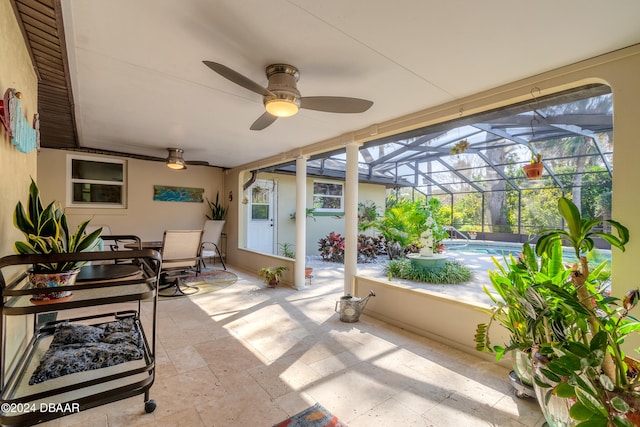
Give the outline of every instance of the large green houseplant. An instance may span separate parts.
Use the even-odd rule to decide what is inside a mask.
[[[628,426],[640,408],[635,408],[633,403],[640,403],[640,396],[635,390],[640,383],[629,377],[630,361],[623,353],[621,345],[627,335],[640,330],[640,322],[628,317],[628,311],[636,304],[639,292],[635,290],[629,293],[619,307],[619,300],[609,296],[603,288],[602,273],[606,262],[590,270],[587,256],[595,246],[595,238],[603,239],[622,251],[629,238],[628,230],[617,221],[582,218],[576,206],[567,197],[558,200],[558,207],[568,229],[548,229],[541,233],[536,246],[537,259],[525,243],[521,257],[516,260],[512,257],[507,269],[500,267],[490,275],[497,296],[493,296],[495,307],[489,313],[491,317],[488,323],[478,325],[475,336],[477,349],[483,351],[497,351],[498,358],[512,350],[527,351],[532,357],[533,377],[540,405],[550,425],[593,426]],[[510,341],[504,346],[490,346],[489,329],[494,321],[504,324],[510,334]],[[561,242],[567,242],[576,254],[577,262],[564,266]],[[604,224],[610,224],[615,234],[597,229]],[[559,413],[553,413],[552,408],[560,409]]]
[[[484,290],[493,303],[492,309],[484,310],[489,316],[489,321],[477,325],[475,337],[476,349],[483,352],[496,352],[496,360],[502,359],[506,354],[513,353],[514,363],[514,370],[519,380],[529,388],[533,388],[533,381],[531,365],[531,351],[533,347],[554,338],[554,331],[545,329],[546,324],[534,321],[541,313],[542,306],[538,302],[544,298],[545,287],[536,287],[537,283],[561,286],[566,283],[570,272],[562,264],[562,249],[558,243],[553,249],[554,256],[550,257],[544,254],[538,259],[529,243],[524,243],[520,256],[506,255],[501,264],[494,256],[493,260],[496,269],[489,272],[493,293],[485,285]],[[500,345],[491,345],[490,334],[493,324],[501,324],[509,333],[508,343]]]
[[[549,294],[544,302],[556,302],[555,310],[562,313],[564,319],[563,332],[565,339],[546,343],[537,348],[538,353],[547,361],[536,380],[538,385],[547,389],[545,397],[554,395],[574,400],[569,415],[581,425],[587,426],[634,425],[630,421],[640,414],[640,393],[636,390],[640,385],[632,360],[626,357],[621,346],[628,334],[640,332],[640,323],[627,314],[638,302],[638,290],[630,291],[624,300],[612,297],[603,291],[590,268],[587,255],[595,246],[594,238],[601,238],[613,247],[623,251],[629,239],[628,229],[617,221],[582,218],[578,209],[569,199],[563,197],[558,200],[558,208],[567,228],[542,231],[536,246],[536,254],[548,254],[558,242],[566,243],[574,250],[577,261],[571,268],[570,281],[572,289],[548,286]],[[599,230],[605,224],[609,224],[616,234]]]
[[[102,229],[100,228],[88,234],[84,234],[89,220],[82,222],[77,228],[75,232],[70,232],[66,217],[55,201],[44,207],[41,200],[38,187],[32,178],[29,190],[29,195],[26,210],[22,202],[17,203],[14,213],[14,224],[25,236],[25,241],[16,241],[14,245],[15,252],[19,254],[46,254],[71,253],[91,250],[97,245]],[[37,288],[45,288],[62,285],[72,285],[75,281],[75,277],[84,262],[53,262],[49,263],[37,263],[29,273],[29,278],[32,285]],[[69,291],[65,292],[34,295],[33,300],[42,299],[46,300],[60,298],[71,295]]]
[[[28,202],[26,210],[21,201],[17,203],[14,213],[14,225],[24,234],[26,241],[15,241],[14,248],[17,254],[41,254],[70,253],[90,250],[96,246],[102,229],[98,229],[89,234],[84,233],[90,220],[86,220],[79,225],[75,232],[70,232],[66,216],[54,201],[43,208],[38,187],[32,178],[30,186]],[[78,263],[40,263],[35,266],[35,270],[41,272],[58,272],[67,271],[78,267]]]

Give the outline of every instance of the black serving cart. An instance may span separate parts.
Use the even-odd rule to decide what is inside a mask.
[[[144,393],[144,408],[147,413],[154,412],[156,405],[149,397],[149,391],[154,381],[157,313],[157,287],[162,256],[155,250],[141,250],[93,252],[43,255],[12,255],[0,258],[0,288],[3,296],[0,319],[1,347],[0,372],[0,425],[5,426],[22,426],[35,424]],[[29,381],[42,356],[48,349],[56,329],[60,323],[79,325],[100,325],[124,319],[136,329],[143,355],[141,359],[127,361],[111,366],[69,374],[30,385]],[[32,297],[48,290],[32,288],[28,280],[27,270],[36,263],[83,261],[87,263],[82,269],[74,285],[56,288],[61,291],[70,290],[73,296],[57,301],[34,301]],[[20,348],[8,350],[7,345]],[[144,323],[141,315],[144,307]]]

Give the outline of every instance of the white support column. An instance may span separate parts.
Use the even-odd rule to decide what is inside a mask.
[[[306,285],[305,280],[306,244],[306,184],[307,172],[306,174],[307,158],[304,156],[298,156],[296,159],[296,239],[295,250],[296,258],[294,272],[294,280],[295,288],[299,290],[304,289]]]
[[[357,227],[358,203],[358,158],[360,143],[352,142],[346,145],[346,166],[344,204],[345,212],[345,228],[344,287],[344,292],[353,295],[355,280],[355,276],[357,273],[357,243],[358,231]]]

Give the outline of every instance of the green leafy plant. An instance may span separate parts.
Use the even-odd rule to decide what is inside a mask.
[[[564,340],[553,341],[541,346],[538,351],[548,358],[549,362],[543,373],[553,384],[539,380],[539,386],[548,388],[547,396],[552,394],[577,400],[571,408],[571,417],[577,420],[588,420],[592,426],[630,425],[625,415],[630,409],[629,402],[639,402],[640,394],[636,390],[640,383],[635,372],[635,379],[630,376],[629,362],[621,346],[628,334],[640,332],[640,323],[627,314],[637,303],[640,293],[637,289],[630,291],[622,301],[604,294],[593,279],[594,275],[589,269],[587,255],[595,246],[594,239],[599,237],[622,251],[629,239],[628,229],[616,221],[609,220],[582,218],[578,209],[571,200],[563,197],[558,200],[558,208],[568,229],[550,229],[542,232],[536,247],[536,254],[549,254],[554,245],[560,242],[567,243],[574,251],[578,262],[571,268],[570,281],[573,289],[548,286],[550,294],[546,300],[559,302],[557,307],[567,320]],[[597,230],[604,223],[610,224],[615,234]],[[633,408],[634,413],[640,408]]]
[[[487,286],[482,287],[493,303],[493,308],[483,311],[489,315],[489,321],[477,325],[475,337],[476,350],[486,352],[495,352],[497,361],[510,351],[517,350],[529,353],[533,347],[557,338],[555,331],[562,328],[563,319],[551,317],[558,313],[544,301],[547,294],[547,285],[562,286],[567,283],[570,270],[565,269],[562,260],[562,248],[559,243],[552,246],[553,258],[544,254],[538,259],[529,243],[524,243],[522,252],[517,258],[512,255],[503,258],[502,264],[494,257],[492,258],[497,270],[488,271],[493,291],[492,293]],[[492,345],[490,339],[490,330],[495,323],[501,324],[510,334],[508,343],[500,345]]]
[[[259,270],[259,276],[263,278],[266,284],[270,286],[276,286],[280,281],[283,273],[287,270],[287,266],[280,266],[276,267],[264,267]]]
[[[295,249],[293,244],[285,242],[286,243],[283,243],[279,244],[280,250],[280,254],[285,257],[293,259],[295,259]]]
[[[402,258],[406,252],[410,252],[413,245],[419,244],[420,236],[429,228],[433,241],[432,246],[434,253],[438,251],[442,240],[448,236],[446,229],[441,224],[439,212],[441,206],[438,199],[432,198],[425,202],[402,200],[391,203],[382,217],[373,223],[375,227],[385,239],[386,250],[390,259]]]
[[[459,141],[451,148],[450,153],[452,155],[456,155],[464,153],[470,146],[469,142],[465,139]]]
[[[306,218],[310,218],[311,219],[315,222],[316,221],[315,212],[315,208],[306,208]],[[290,219],[293,221],[297,220],[296,219],[296,212],[294,212],[290,214]]]
[[[375,223],[381,215],[380,214],[377,205],[372,201],[367,201],[358,203],[358,231],[363,232],[370,228],[375,227]]]
[[[528,146],[531,152],[531,156],[530,161],[531,164],[540,163],[542,162],[542,158],[543,158],[542,154],[535,151],[532,146],[530,142],[529,141]]]
[[[456,261],[447,261],[442,268],[430,270],[414,268],[408,259],[401,259],[399,260],[391,260],[385,268],[385,272],[389,278],[394,277],[419,282],[438,284],[454,284],[468,282],[472,277],[471,270],[467,267]]]
[[[210,201],[208,198],[206,199],[210,210],[212,214],[207,214],[206,217],[210,220],[225,220],[227,212],[227,208],[221,205],[219,201],[219,191],[216,194],[215,202]]]
[[[84,233],[90,220],[86,220],[79,225],[74,233],[70,232],[67,221],[66,216],[55,201],[44,207],[41,200],[39,188],[32,178],[29,190],[29,196],[26,209],[21,202],[17,203],[14,213],[14,226],[24,234],[26,240],[14,242],[14,251],[19,254],[42,254],[71,253],[91,250],[97,245],[102,229],[100,228],[87,235]],[[85,263],[68,262],[66,263],[40,263],[35,266],[35,270],[39,272],[59,272],[68,271],[79,267]]]

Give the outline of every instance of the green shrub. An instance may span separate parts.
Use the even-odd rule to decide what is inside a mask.
[[[467,282],[471,280],[472,276],[471,270],[467,267],[456,261],[447,261],[442,268],[430,270],[416,269],[412,265],[409,259],[402,259],[400,260],[391,260],[385,268],[385,274],[396,278],[420,282],[439,284],[455,284]]]

